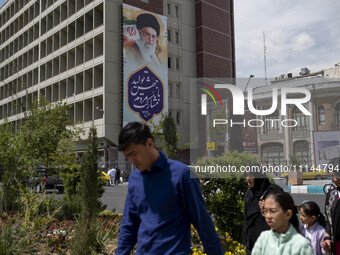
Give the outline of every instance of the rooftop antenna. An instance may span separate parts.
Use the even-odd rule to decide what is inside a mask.
[[[265,85],[267,85],[267,77],[266,62],[266,51],[267,47],[266,49],[265,38],[265,31],[263,31],[263,36],[264,52],[264,64],[265,80]]]

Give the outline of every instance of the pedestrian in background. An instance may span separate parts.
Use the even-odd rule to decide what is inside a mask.
[[[333,188],[329,189],[326,195],[325,207],[326,223],[325,230],[326,228],[326,233],[323,241],[321,245],[324,250],[328,252],[333,252],[334,255],[340,255],[340,194],[340,171],[339,173],[340,165],[340,158],[334,158],[329,162],[328,167],[328,171],[330,176],[332,180],[335,185]]]
[[[220,255],[224,254],[212,221],[204,203],[199,183],[197,178],[192,178],[189,167],[180,162],[166,158],[165,154],[155,148],[153,137],[148,126],[138,122],[131,122],[124,127],[119,135],[119,143],[118,148],[136,168],[129,178],[128,191],[120,229],[120,233],[116,255],[129,254],[137,242],[136,254],[160,254],[164,255],[183,254],[191,254],[191,223],[197,230],[207,255]]]
[[[111,168],[113,169],[109,170],[108,174],[110,178],[110,186],[114,186],[115,185],[114,180],[115,182],[116,170],[115,168]]]
[[[117,165],[115,176],[115,186],[119,186],[118,185],[120,181],[121,171],[119,167]]]
[[[309,241],[299,233],[299,222],[296,213],[296,208],[294,204],[294,201],[290,194],[282,192],[269,193],[265,200],[262,213],[271,230],[263,231],[257,240],[252,251],[251,255],[293,255],[297,254],[302,255],[313,255],[313,250]]]
[[[266,175],[262,173],[262,166],[256,163],[253,163],[246,167],[251,171],[245,173],[246,182],[249,188],[246,193],[244,199],[244,219],[242,233],[242,238],[241,243],[246,246],[246,254],[250,255],[254,245],[257,239],[260,235],[262,231],[270,229],[261,213],[261,208],[263,205],[266,194],[274,190],[283,191],[281,187],[275,184],[270,183],[270,182]]]

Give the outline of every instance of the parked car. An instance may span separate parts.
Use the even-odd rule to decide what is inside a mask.
[[[30,187],[34,188],[37,193],[41,192],[43,188],[48,189],[56,189],[60,192],[58,193],[63,193],[64,191],[63,181],[61,177],[54,171],[45,169],[43,168],[39,168],[41,169],[37,169],[37,176],[34,177],[29,179],[28,184]]]
[[[106,185],[109,186],[110,186],[110,177],[107,175],[108,174],[103,171],[100,171],[100,178],[104,179],[106,181]]]
[[[329,177],[327,170],[312,168],[304,168],[302,174],[303,181],[304,180],[318,180],[325,179]],[[288,173],[285,173],[281,175],[282,178],[286,178],[288,181]]]

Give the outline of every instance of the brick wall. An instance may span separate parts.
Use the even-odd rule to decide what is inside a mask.
[[[195,5],[196,19],[196,43],[197,65],[197,77],[235,77],[234,31],[233,26],[233,9],[232,0],[217,1],[209,0],[207,1],[197,1]]]

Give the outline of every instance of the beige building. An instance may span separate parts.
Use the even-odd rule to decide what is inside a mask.
[[[284,165],[289,164],[289,156],[295,154],[300,160],[302,164],[314,165],[315,159],[315,148],[313,138],[313,132],[327,130],[340,130],[340,83],[339,79],[331,79],[323,77],[319,73],[317,77],[312,75],[272,81],[270,85],[257,87],[253,90],[256,107],[258,109],[269,109],[272,104],[272,94],[273,88],[277,88],[279,93],[281,88],[304,88],[310,91],[311,95],[311,99],[304,105],[312,115],[308,116],[304,114],[294,105],[287,105],[286,109],[287,115],[281,116],[282,110],[279,106],[273,114],[266,116],[257,116],[257,119],[261,119],[265,124],[261,127],[257,127],[258,151],[263,162],[267,162],[276,165]],[[297,126],[292,122],[286,122],[285,119],[295,119]],[[291,97],[296,99],[302,95],[292,94]],[[279,94],[278,105],[280,106],[281,98]],[[337,72],[338,66],[331,70]]]
[[[233,1],[229,0],[218,1],[170,0],[8,0],[0,9],[0,124],[6,119],[16,127],[20,124],[24,116],[24,111],[29,108],[34,100],[43,96],[50,102],[62,101],[71,106],[69,117],[72,122],[79,122],[86,130],[94,123],[98,131],[101,167],[105,168],[125,159],[119,156],[116,148],[118,135],[122,126],[122,40],[121,15],[123,2],[143,9],[167,16],[168,31],[168,88],[169,114],[173,116],[183,143],[189,142],[190,119],[189,114],[190,92],[190,79],[200,77],[235,77],[235,64],[233,26]],[[76,149],[79,153],[85,149],[86,142],[79,142]],[[215,37],[216,41],[210,39]]]

